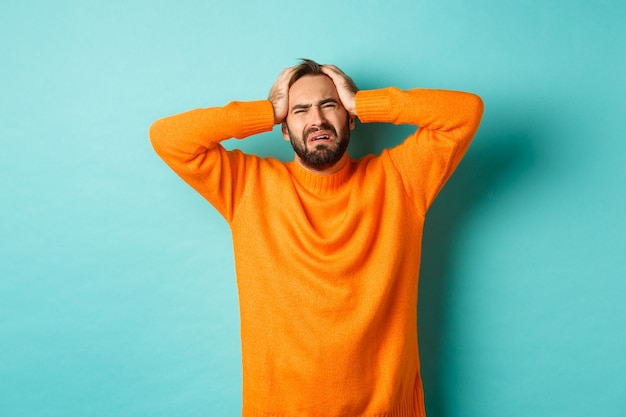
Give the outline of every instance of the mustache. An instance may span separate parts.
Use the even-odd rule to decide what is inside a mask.
[[[306,138],[311,134],[321,130],[326,130],[331,131],[337,137],[337,133],[336,129],[329,123],[325,122],[319,125],[319,126],[308,129],[304,132],[304,136],[302,137]]]

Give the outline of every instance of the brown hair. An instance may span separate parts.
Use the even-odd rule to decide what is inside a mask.
[[[305,76],[310,75],[326,75],[322,70],[323,65],[321,65],[314,61],[306,58],[301,58],[301,63],[297,66],[296,66],[294,71],[289,82],[289,88],[299,79]],[[358,89],[356,85],[352,79],[344,73],[342,73],[345,79],[347,85],[352,91],[356,93]]]

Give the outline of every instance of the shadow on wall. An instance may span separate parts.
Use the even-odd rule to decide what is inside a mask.
[[[490,130],[484,125],[477,135],[481,146],[471,147],[464,159],[453,176],[446,185],[428,212],[424,231],[419,292],[419,330],[421,370],[425,391],[426,406],[429,417],[445,417],[449,415],[445,405],[449,402],[444,388],[445,382],[440,379],[443,368],[441,353],[445,342],[444,330],[447,312],[445,308],[450,288],[455,287],[451,281],[458,277],[453,275],[451,266],[455,263],[454,245],[467,220],[478,206],[497,203],[496,195],[533,167],[535,160],[533,145],[528,133],[518,129],[503,126]]]
[[[488,127],[483,119],[483,125],[469,151],[428,212],[423,239],[419,293],[419,333],[421,368],[428,417],[448,417],[446,405],[448,401],[441,375],[443,368],[441,353],[446,338],[443,332],[446,317],[445,302],[455,277],[452,273],[455,256],[454,245],[467,220],[477,207],[496,202],[497,193],[510,188],[517,178],[525,174],[535,164],[534,146],[526,127],[522,128],[501,122]],[[370,153],[379,154],[383,149],[397,145],[416,130],[414,126],[396,126],[376,123],[358,126],[351,141],[350,154],[354,159]]]

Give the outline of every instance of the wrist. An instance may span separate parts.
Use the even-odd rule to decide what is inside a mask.
[[[256,134],[271,131],[273,127],[274,115],[273,107],[269,101],[261,100],[260,101],[242,102],[238,103],[241,120],[243,121],[242,126],[242,130],[240,138],[247,137]]]

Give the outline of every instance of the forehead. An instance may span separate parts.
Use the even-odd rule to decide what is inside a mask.
[[[297,80],[289,89],[289,101],[294,104],[298,103],[313,102],[327,98],[339,98],[333,81],[327,75],[307,75]]]

